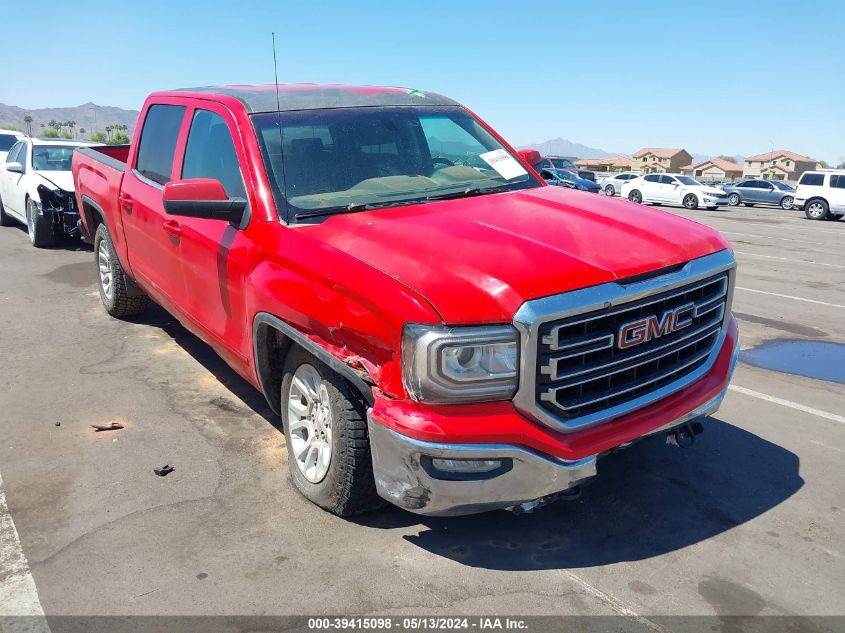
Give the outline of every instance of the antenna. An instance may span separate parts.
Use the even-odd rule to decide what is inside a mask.
[[[280,101],[278,81],[277,64],[276,52],[275,39],[275,33],[271,32],[273,52],[274,75],[276,95],[277,105],[277,114],[279,117],[279,125],[280,123]]]

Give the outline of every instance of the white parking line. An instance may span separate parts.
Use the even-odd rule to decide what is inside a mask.
[[[798,263],[813,264],[813,265],[831,267],[845,269],[845,265],[832,264],[819,262],[807,259],[797,259],[781,257],[751,253],[735,250],[734,253],[749,257],[754,257],[778,260]]]
[[[845,305],[836,304],[820,301],[789,295],[758,290],[744,287],[736,286],[737,290],[779,297],[815,304],[823,305],[836,308],[845,309]]]
[[[21,547],[20,540],[7,506],[2,480],[0,475],[0,579],[0,630],[15,630],[14,622],[6,622],[12,628],[4,628],[4,618],[27,617],[23,630],[41,633],[50,632],[29,566]]]
[[[730,390],[770,402],[796,410],[811,414],[826,419],[845,424],[845,416],[831,413],[794,402],[752,390],[747,388],[732,384],[729,387]]]
[[[735,235],[760,238],[761,239],[765,239],[799,243],[820,246],[830,246],[825,243],[789,238],[751,234],[726,230],[720,232],[729,235]]]

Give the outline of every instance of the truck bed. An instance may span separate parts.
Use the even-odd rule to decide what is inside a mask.
[[[119,195],[129,153],[129,145],[106,145],[102,146],[77,148],[73,153],[72,168],[77,200],[81,213],[83,232],[86,238],[91,239],[98,223],[95,219],[97,215],[105,219],[110,228],[118,254],[122,256],[122,226],[118,204]]]

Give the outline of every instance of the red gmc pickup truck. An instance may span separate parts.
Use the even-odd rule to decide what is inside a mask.
[[[526,511],[572,491],[595,474],[598,457],[656,433],[685,444],[702,428],[696,419],[718,409],[736,361],[739,335],[731,311],[736,262],[725,239],[706,226],[628,202],[545,185],[523,156],[473,113],[444,96],[416,90],[325,85],[214,86],[154,93],[146,100],[130,147],[77,149],[72,169],[85,230],[93,241],[101,298],[108,313],[121,318],[142,312],[151,297],[212,347],[264,396],[284,422],[292,482],[308,499],[339,516],[365,511],[388,501],[416,513],[454,515],[504,508]]]

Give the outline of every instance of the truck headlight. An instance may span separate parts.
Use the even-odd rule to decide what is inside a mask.
[[[511,399],[516,390],[518,381],[518,333],[511,325],[455,327],[410,324],[405,326],[402,345],[403,375],[406,390],[414,400],[437,403],[473,402]]]

